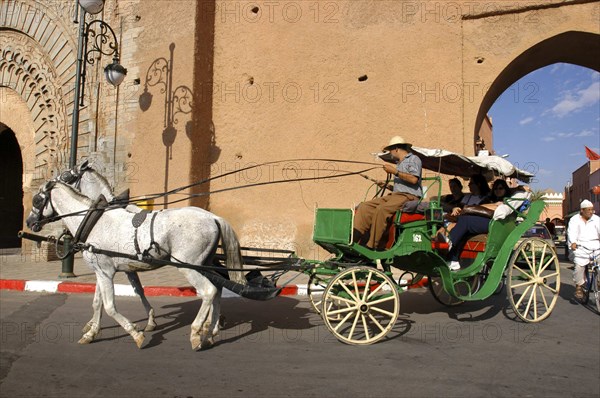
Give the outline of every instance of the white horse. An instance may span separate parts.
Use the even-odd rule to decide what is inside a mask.
[[[73,187],[85,196],[95,201],[102,195],[110,202],[120,198],[115,196],[111,187],[105,177],[89,166],[87,160],[73,168],[62,173],[54,180],[63,182]],[[124,271],[134,291],[140,298],[147,314],[148,318],[144,331],[152,331],[156,329],[155,313],[153,308],[145,296],[144,290],[139,277],[136,271]],[[95,319],[100,319],[102,306],[100,298],[96,300],[100,302],[100,307],[98,311],[100,314],[96,313],[96,307],[94,307],[94,314],[91,320],[86,323],[83,329],[83,333],[89,331]],[[133,205],[129,205],[125,208],[132,213],[138,213],[142,211],[140,207]],[[123,193],[120,197],[128,196],[128,191],[127,194]],[[97,285],[96,290],[97,295],[100,290]],[[204,211],[208,216],[213,214],[205,211]],[[220,305],[218,302],[214,305]]]
[[[151,213],[137,230],[137,245],[154,258],[196,265],[210,265],[221,237],[227,256],[226,267],[235,272],[230,272],[231,281],[242,284],[246,283],[241,270],[242,262],[238,240],[230,225],[219,217],[208,218],[199,208],[187,207]],[[114,288],[113,279],[116,272],[137,270],[129,258],[111,257],[86,250],[83,254],[84,260],[96,274],[98,287],[93,304],[95,313],[90,330],[85,333],[79,342],[83,344],[93,341],[100,329],[100,312],[102,304],[108,315],[113,317],[132,337],[140,348],[144,340],[144,332],[139,332],[129,320],[117,311],[114,301]],[[79,212],[81,213],[62,218],[71,233],[75,233],[93,202],[65,183],[50,181],[43,185],[33,199],[33,208],[26,221],[28,227],[38,232],[40,223],[57,216]],[[214,337],[218,331],[219,307],[214,305],[214,300],[221,291],[200,273],[183,265],[178,268],[195,288],[202,301],[199,311],[191,326],[190,342],[194,350],[212,346]],[[135,230],[132,224],[133,214],[124,209],[114,209],[105,212],[91,232],[88,239],[96,248],[115,251],[130,255],[136,255],[134,248]],[[156,268],[143,264],[139,264],[143,269]]]

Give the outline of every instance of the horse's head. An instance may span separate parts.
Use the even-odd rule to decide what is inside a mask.
[[[47,219],[56,215],[56,212],[51,203],[51,192],[56,184],[56,181],[51,180],[42,185],[39,189],[37,194],[32,197],[32,209],[26,220],[26,226],[35,232],[39,232]]]
[[[115,197],[111,187],[107,180],[103,176],[90,166],[88,160],[85,161],[71,169],[65,171],[58,176],[56,180],[64,183],[72,187],[80,192],[84,195],[93,200],[97,199],[100,195],[104,195],[107,200],[112,201]]]

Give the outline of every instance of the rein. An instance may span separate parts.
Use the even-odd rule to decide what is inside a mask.
[[[356,161],[337,159],[315,158],[301,158],[297,159],[282,160],[267,162],[250,166],[197,181],[197,182],[165,192],[129,198],[128,200],[114,198],[104,209],[104,211],[120,208],[129,204],[135,204],[141,201],[158,198],[179,193],[184,190],[207,183],[207,182],[257,168],[275,164],[305,161],[322,161],[375,166],[363,169],[355,172],[347,171],[343,173],[325,176],[318,176],[278,180],[249,184],[193,194],[188,194],[183,198],[168,202],[167,205],[173,204],[188,200],[192,198],[208,196],[214,194],[231,191],[239,189],[293,182],[298,182],[314,180],[322,180],[345,177],[356,175],[362,175],[363,173],[382,167],[379,163]],[[42,225],[60,220],[67,217],[78,216],[86,214],[93,209],[79,211],[50,217],[38,222]],[[78,184],[83,175],[84,171],[92,168],[85,164],[81,171],[71,172],[69,176],[69,180]],[[58,181],[65,182],[66,172],[59,177]]]

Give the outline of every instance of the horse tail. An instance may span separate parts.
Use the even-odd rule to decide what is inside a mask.
[[[220,230],[223,248],[226,258],[226,268],[230,270],[241,270],[234,272],[228,272],[232,281],[245,285],[246,281],[243,272],[241,272],[243,264],[239,241],[233,229],[229,223],[220,217],[215,217],[215,220]]]

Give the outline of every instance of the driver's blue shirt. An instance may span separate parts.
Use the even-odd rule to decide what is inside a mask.
[[[393,192],[408,193],[422,198],[423,194],[421,185],[422,181],[422,163],[420,158],[412,153],[408,153],[406,157],[402,161],[397,164],[397,170],[400,172],[410,174],[419,178],[416,184],[412,184],[398,177],[394,177],[394,187]]]

